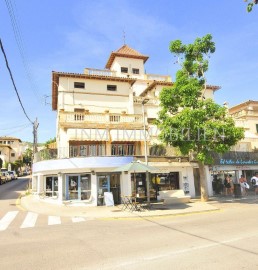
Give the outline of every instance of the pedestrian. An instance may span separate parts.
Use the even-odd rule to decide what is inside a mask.
[[[251,178],[251,182],[255,189],[255,196],[258,192],[258,172],[256,172],[254,176]]]
[[[229,175],[226,175],[224,180],[225,194],[226,195],[231,195],[232,193],[230,179]]]
[[[242,195],[246,196],[247,194],[247,189],[249,188],[249,184],[248,186],[247,181],[245,177],[243,176],[245,175],[241,175],[241,178],[240,176],[239,181],[241,188]]]

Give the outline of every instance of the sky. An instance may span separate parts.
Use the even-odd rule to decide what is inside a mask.
[[[249,14],[246,10],[246,3],[242,0],[186,0],[182,1],[174,0],[75,0],[25,0],[0,0],[0,35],[20,98],[28,118],[25,115],[18,99],[5,64],[4,56],[0,51],[0,136],[10,136],[19,138],[23,141],[33,141],[32,124],[37,118],[39,123],[38,132],[38,142],[42,143],[56,136],[56,112],[51,109],[51,71],[82,73],[86,67],[103,69],[111,52],[120,48],[124,43],[124,34],[126,44],[141,53],[150,57],[145,64],[146,73],[165,75],[171,75],[173,81],[178,67],[173,56],[169,50],[169,43],[174,40],[179,39],[186,44],[191,43],[197,38],[210,33],[216,45],[216,52],[211,55],[207,76],[208,84],[221,86],[220,90],[215,93],[215,101],[220,104],[228,102],[230,107],[249,100],[258,100],[258,6]],[[15,20],[16,32],[12,26],[12,19]],[[8,8],[12,11],[13,17],[8,13]]]

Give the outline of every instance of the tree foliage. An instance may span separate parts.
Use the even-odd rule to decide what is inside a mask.
[[[221,153],[229,150],[231,146],[235,145],[244,136],[243,129],[235,127],[234,120],[227,115],[227,109],[217,104],[211,99],[205,99],[204,94],[206,90],[206,82],[205,73],[208,69],[208,60],[211,54],[215,52],[215,45],[210,34],[201,38],[197,38],[194,43],[187,45],[182,44],[180,40],[170,42],[170,51],[176,55],[178,59],[177,62],[181,65],[181,69],[177,72],[175,82],[172,87],[163,88],[160,95],[161,107],[161,111],[159,115],[159,127],[161,130],[161,138],[167,143],[179,148],[183,154],[187,154],[191,151],[197,153],[197,159],[205,163],[211,163],[211,157],[209,152],[213,151]]]
[[[226,108],[217,104],[211,99],[205,99],[205,92],[207,88],[205,74],[208,69],[210,55],[215,52],[215,44],[212,40],[212,36],[208,34],[202,38],[198,38],[191,44],[185,45],[179,40],[172,41],[169,46],[170,50],[177,58],[177,62],[181,67],[176,74],[176,79],[172,87],[163,88],[160,94],[161,110],[159,114],[158,126],[161,131],[161,139],[168,144],[179,148],[182,154],[194,153],[196,158],[202,165],[212,163],[211,152],[223,153],[227,151],[240,140],[244,137],[244,132],[242,128],[235,127],[234,120],[228,116]]]
[[[243,1],[248,3],[247,6],[247,12],[251,12],[253,8],[254,5],[258,4],[258,0],[254,0],[248,1],[250,0],[245,0]]]
[[[23,156],[23,163],[27,164],[31,164],[32,160],[33,152],[31,148],[27,148],[24,153]]]

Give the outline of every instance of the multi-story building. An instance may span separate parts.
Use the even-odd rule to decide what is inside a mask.
[[[223,175],[227,174],[231,174],[236,183],[242,174],[249,180],[258,170],[258,101],[250,100],[229,108],[228,112],[230,116],[234,118],[236,126],[244,128],[245,134],[245,138],[237,143],[229,152],[219,156],[214,162],[213,171],[218,172]]]
[[[14,161],[22,158],[22,154],[21,141],[20,139],[14,137],[10,137],[4,136],[2,137],[0,137],[0,167],[1,167],[5,164],[7,164]]]
[[[151,193],[155,198],[158,189],[183,189],[192,196],[199,195],[199,181],[196,164],[190,163],[187,157],[183,157],[173,148],[164,147],[158,139],[158,131],[154,123],[158,116],[159,106],[159,94],[163,87],[173,85],[171,77],[167,75],[146,74],[144,65],[148,57],[125,45],[118,50],[111,53],[104,70],[85,68],[83,73],[52,72],[52,109],[57,111],[56,133],[57,157],[53,149],[48,157],[53,156],[57,160],[45,160],[34,163],[33,172],[33,188],[37,193],[49,191],[50,195],[57,194],[57,201],[70,200],[83,201],[91,205],[102,205],[103,191],[111,191],[114,196],[115,203],[119,203],[121,193],[127,195],[133,192],[146,193],[146,184],[145,173],[138,173],[136,179],[136,186],[132,183],[130,173],[115,173],[114,168],[134,160],[148,161],[149,165],[157,169],[151,173]],[[205,98],[213,98],[213,92],[220,88],[215,86],[209,86],[205,93]]]

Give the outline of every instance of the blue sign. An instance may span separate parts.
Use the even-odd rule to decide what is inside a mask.
[[[220,160],[219,164],[222,165],[258,165],[258,160],[253,160],[249,159],[249,160],[238,159],[234,160],[236,159],[220,159]]]

